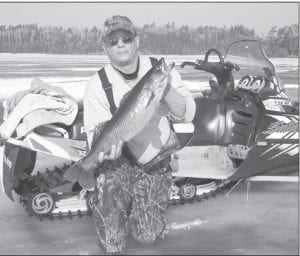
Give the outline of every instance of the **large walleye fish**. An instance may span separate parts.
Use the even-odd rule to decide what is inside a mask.
[[[111,149],[112,145],[117,145],[119,141],[129,141],[145,127],[159,107],[161,99],[163,98],[167,88],[170,86],[169,79],[169,75],[173,67],[173,66],[168,67],[162,57],[159,61],[157,66],[152,67],[129,93],[127,97],[123,101],[118,109],[111,119],[105,123],[98,133],[95,133],[91,149],[89,153],[79,161],[66,170],[64,176],[67,180],[74,181],[79,181],[80,184],[89,187],[94,183],[93,171],[101,165],[98,160],[99,152],[109,153]]]

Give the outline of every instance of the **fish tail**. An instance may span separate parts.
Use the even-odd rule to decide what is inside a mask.
[[[86,173],[87,171],[83,169],[81,165],[77,163],[71,166],[66,170],[64,174],[64,178],[70,181],[79,181],[80,177]]]
[[[73,182],[78,181],[80,185],[83,189],[95,187],[95,183],[94,172],[88,171],[87,171],[83,168],[81,164],[75,163],[77,164],[75,164],[68,168],[64,174],[64,178],[68,180]]]

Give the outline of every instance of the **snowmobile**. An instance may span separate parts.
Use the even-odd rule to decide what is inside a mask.
[[[226,189],[231,188],[243,180],[261,175],[287,175],[298,171],[299,165],[298,119],[299,111],[298,105],[287,96],[283,85],[276,73],[273,65],[267,57],[259,41],[253,40],[244,40],[231,43],[224,58],[217,49],[211,49],[206,52],[204,59],[193,62],[182,62],[181,67],[191,66],[194,72],[206,72],[214,76],[209,82],[209,90],[202,90],[201,95],[195,95],[196,111],[194,120],[189,124],[173,124],[174,130],[183,148],[174,154],[170,164],[173,174],[173,184],[171,189],[170,204],[174,204],[206,198]],[[78,115],[72,125],[68,126],[57,123],[36,127],[23,138],[16,138],[12,137],[4,142],[2,185],[5,194],[14,201],[13,192],[18,195],[19,199],[30,216],[34,215],[40,218],[69,217],[80,216],[90,214],[94,200],[92,191],[83,190],[79,184],[64,179],[63,173],[71,164],[81,159],[87,152],[87,144],[83,126],[83,112],[80,106]],[[55,166],[51,169],[34,171],[39,153],[58,157],[65,160],[65,164],[61,167]]]

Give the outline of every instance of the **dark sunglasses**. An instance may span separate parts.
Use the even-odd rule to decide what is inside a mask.
[[[135,37],[131,36],[122,36],[124,37],[114,38],[108,39],[106,43],[107,44],[111,46],[116,46],[118,44],[119,40],[123,40],[121,41],[125,44],[131,44],[133,41]]]

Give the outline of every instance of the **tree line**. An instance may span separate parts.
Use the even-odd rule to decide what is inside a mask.
[[[260,38],[256,33],[254,29],[250,29],[242,25],[236,25],[228,27],[200,26],[197,28],[191,28],[185,25],[177,28],[174,23],[168,23],[163,26],[159,26],[154,23],[136,28],[140,36],[141,52],[147,54],[174,54],[178,55],[197,54],[203,54],[210,48],[217,48],[224,54],[228,45],[232,42],[237,40],[246,38],[257,39],[261,41],[268,56],[271,57],[277,57],[298,56],[299,52],[298,41],[298,24],[296,24],[279,28],[274,26],[270,30],[268,34],[265,38]],[[101,29],[96,27],[79,29],[75,27],[65,28],[61,26],[39,26],[35,24],[21,25],[13,26],[0,25],[0,52],[27,53],[71,54],[102,54],[103,50],[101,46]]]

